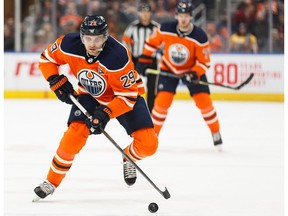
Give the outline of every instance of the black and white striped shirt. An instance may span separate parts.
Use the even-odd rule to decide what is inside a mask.
[[[132,54],[133,59],[137,59],[142,53],[144,45],[146,38],[152,34],[159,25],[160,24],[155,21],[151,20],[150,24],[147,26],[142,25],[139,20],[135,20],[127,26],[126,30],[124,32],[123,36],[122,41],[130,50]]]

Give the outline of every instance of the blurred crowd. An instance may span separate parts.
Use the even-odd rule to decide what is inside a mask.
[[[23,19],[21,26],[21,43],[22,51],[41,52],[60,35],[79,31],[79,27],[84,17],[89,14],[104,15],[109,26],[109,34],[120,40],[125,29],[129,23],[137,18],[137,6],[140,1],[130,0],[57,0],[56,10],[53,11],[53,0],[38,0],[33,9],[33,13]],[[234,8],[231,12],[231,28],[227,27],[228,17],[225,11],[217,20],[207,17],[201,24],[208,36],[211,44],[211,52],[216,53],[226,53],[230,52],[245,53],[269,53],[269,0],[238,0]],[[284,53],[284,0],[272,0],[272,47],[274,53]],[[174,19],[175,11],[177,0],[147,0],[151,5],[153,13],[153,19],[160,23],[165,20]],[[14,28],[15,21],[13,17],[5,17],[4,24],[4,51],[15,51]],[[194,0],[193,3],[196,7],[203,4],[208,10],[206,14],[209,14],[209,10],[211,1],[198,1]]]
[[[206,25],[206,29],[211,45],[212,52],[225,53],[229,52],[244,53],[269,53],[269,0],[242,0],[236,5],[236,9],[231,13],[231,34],[229,35],[227,27],[227,15],[217,21],[209,21]],[[271,23],[273,27],[271,30],[273,53],[284,53],[284,0],[272,0],[272,19]]]

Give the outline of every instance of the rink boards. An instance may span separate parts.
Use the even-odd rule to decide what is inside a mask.
[[[237,86],[243,82],[251,73],[255,74],[251,82],[240,90],[233,90],[215,86],[210,86],[212,98],[216,100],[232,100],[255,101],[275,101],[284,102],[284,54],[265,55],[241,54],[211,54],[211,65],[206,74],[209,82],[232,86]],[[38,62],[40,53],[4,53],[4,98],[55,98],[54,93],[50,91],[48,83],[44,79],[38,67]],[[181,82],[177,89],[176,99],[189,99],[190,97],[186,87]],[[76,86],[78,81],[71,75],[70,68],[66,65],[60,67],[60,71],[68,76],[71,82]]]

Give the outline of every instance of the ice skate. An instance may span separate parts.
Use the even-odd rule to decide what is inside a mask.
[[[222,151],[222,140],[220,132],[216,132],[218,133],[212,133],[212,134],[214,145],[219,151]]]
[[[51,194],[52,195],[55,190],[55,186],[52,184],[47,180],[45,180],[45,181],[35,188],[34,191],[36,194],[38,196],[33,199],[33,202],[39,201],[40,199],[44,199],[46,197]]]
[[[123,169],[124,179],[127,185],[129,186],[133,185],[136,181],[137,176],[136,175],[136,169],[135,167],[130,161],[123,159]]]

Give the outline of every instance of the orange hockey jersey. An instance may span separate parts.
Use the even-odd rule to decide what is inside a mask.
[[[52,75],[59,75],[58,66],[65,64],[68,64],[73,74],[79,80],[78,93],[81,94],[90,94],[101,104],[108,106],[112,112],[111,118],[116,117],[133,109],[136,99],[139,95],[144,93],[144,85],[139,75],[135,69],[132,61],[130,52],[120,43],[117,40],[110,36],[108,38],[103,49],[97,57],[89,57],[84,46],[81,41],[79,33],[71,33],[64,36],[59,37],[54,44],[50,44],[46,50],[41,55],[39,63],[39,66],[46,80]]]
[[[191,71],[196,71],[199,77],[204,74],[210,66],[210,47],[207,35],[202,29],[194,25],[192,31],[186,34],[181,33],[177,28],[177,23],[179,23],[175,20],[162,23],[160,27],[157,28],[155,33],[150,36],[146,41],[144,47],[143,54],[149,56],[156,52],[157,49],[163,47],[163,55],[162,59],[160,63],[160,69],[166,71],[170,71],[175,74],[180,75],[186,72]]]

